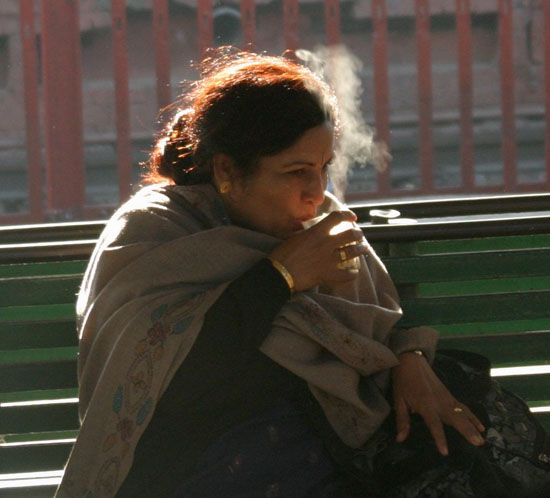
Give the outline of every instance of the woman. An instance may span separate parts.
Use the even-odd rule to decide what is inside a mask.
[[[337,110],[328,86],[306,69],[283,58],[225,52],[203,62],[201,78],[181,100],[178,111],[158,142],[150,161],[149,183],[113,216],[101,237],[91,259],[78,299],[80,404],[82,428],[57,496],[226,497],[479,496],[506,496],[500,477],[492,495],[481,494],[471,467],[449,465],[448,437],[458,439],[457,447],[484,449],[485,426],[467,405],[457,400],[431,369],[437,334],[429,328],[402,330],[394,327],[401,314],[396,293],[387,272],[355,226],[335,235],[330,232],[342,221],[353,222],[357,218],[325,191],[338,128]],[[398,456],[400,450],[417,454],[419,436],[425,456],[392,475],[409,456]],[[308,230],[303,224],[322,213],[330,214]],[[359,258],[360,270],[349,269],[347,262]]]

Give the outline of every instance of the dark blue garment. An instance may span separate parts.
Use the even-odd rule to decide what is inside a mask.
[[[351,496],[348,483],[337,475],[333,464],[318,436],[313,433],[305,415],[290,402],[284,401],[263,414],[233,428],[212,444],[200,458],[195,473],[179,486],[173,498],[347,498]]]

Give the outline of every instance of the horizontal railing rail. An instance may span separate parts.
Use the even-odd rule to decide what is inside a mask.
[[[487,237],[524,235],[546,233],[550,230],[550,194],[516,195],[454,199],[442,199],[431,201],[398,201],[349,205],[358,217],[358,222],[370,242],[377,243],[401,242],[428,239],[439,240],[486,236]],[[106,226],[106,221],[89,221],[13,226],[0,228],[0,263],[47,261],[65,261],[89,256],[101,232]],[[371,220],[372,212],[395,210],[397,216],[382,224]]]

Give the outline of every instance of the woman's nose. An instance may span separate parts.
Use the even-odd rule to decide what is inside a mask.
[[[320,205],[324,201],[326,186],[326,177],[323,173],[322,175],[315,174],[310,177],[304,188],[302,196],[305,201],[313,203],[315,205]]]

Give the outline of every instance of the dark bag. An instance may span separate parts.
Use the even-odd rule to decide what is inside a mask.
[[[395,443],[395,418],[393,412],[384,424],[363,448],[355,450],[345,447],[336,437],[326,434],[329,451],[342,470],[364,485],[366,497],[409,498],[550,498],[550,438],[522,400],[506,390],[490,377],[490,363],[487,358],[473,353],[453,350],[441,350],[436,356],[433,367],[438,376],[458,400],[470,407],[487,429],[485,446],[477,447],[471,445],[453,427],[445,426],[449,450],[448,458],[440,455],[426,425],[418,415],[412,415],[410,435],[404,443]]]

